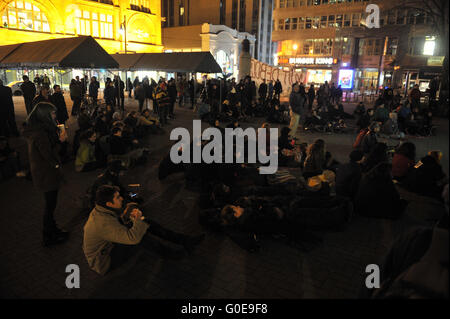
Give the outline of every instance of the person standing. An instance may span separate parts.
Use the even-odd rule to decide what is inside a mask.
[[[307,94],[308,96],[308,108],[311,112],[315,97],[315,88],[313,83],[310,87]]]
[[[100,85],[95,76],[93,76],[89,85],[89,96],[92,98],[94,105],[97,105],[98,96],[98,92]]]
[[[51,82],[50,81],[49,77],[46,75],[48,74],[44,74],[43,78],[42,79],[42,86],[45,86],[50,87]]]
[[[115,76],[114,83],[114,85],[116,93],[117,104],[119,108],[123,113],[124,110],[124,91],[125,87],[124,83],[120,78],[119,76]]]
[[[23,79],[24,82],[20,85],[20,87],[22,91],[25,103],[27,114],[30,114],[32,110],[32,102],[34,98],[36,95],[36,85],[32,82],[30,81],[28,76],[24,74]]]
[[[266,83],[266,79],[263,79],[263,84],[262,82],[259,88],[258,92],[262,106],[264,107],[266,102],[268,88]]]
[[[130,98],[131,100],[132,96],[133,85],[130,78],[128,78],[127,81],[127,91],[129,92],[128,94],[128,98]]]
[[[417,107],[420,109],[420,103],[421,93],[419,89],[419,85],[415,84],[413,88],[410,93],[410,96],[412,107],[413,110],[416,106]]]
[[[191,103],[191,109],[194,109],[195,104],[196,101],[195,97],[196,87],[196,81],[193,76],[192,78],[189,82],[189,92]]]
[[[86,74],[81,81],[82,91],[83,95],[85,95],[87,91],[89,86],[88,84],[89,82],[88,77]]]
[[[12,135],[18,137],[19,134],[15,119],[14,102],[13,104],[12,92],[11,88],[3,85],[3,81],[0,79],[0,134],[8,137]]]
[[[39,75],[37,73],[34,79],[34,83],[37,89],[39,90],[41,85],[41,79]]]
[[[158,108],[160,120],[161,125],[167,124],[167,113],[168,109],[170,106],[170,98],[167,91],[166,87],[165,82],[161,81],[159,86],[158,86],[156,90],[155,97],[157,101]]]
[[[136,76],[133,82],[133,87],[134,91],[136,91],[136,89],[141,83],[138,76]],[[135,93],[136,95],[136,92],[134,92]]]
[[[134,87],[134,94],[136,100],[137,98],[139,105],[139,113],[142,113],[144,104],[146,97],[145,89],[144,88],[142,84],[138,84],[138,86],[136,87]]]
[[[170,105],[168,111],[169,118],[173,119],[174,117],[174,107],[177,97],[177,89],[176,84],[174,79],[172,79],[169,81],[168,88],[168,94],[170,98]]]
[[[105,85],[104,94],[105,103],[108,105],[110,105],[114,110],[115,104],[115,92],[114,85],[112,81],[107,81]]]
[[[82,89],[81,82],[74,79],[72,79],[70,85],[69,84],[70,94],[71,99],[73,102],[72,110],[70,115],[74,116],[78,115],[80,109],[82,98]],[[79,79],[78,75],[77,78]]]
[[[27,140],[30,166],[32,178],[34,185],[43,195],[45,202],[45,210],[43,218],[43,242],[44,246],[48,246],[62,243],[68,239],[68,233],[60,229],[57,225],[54,218],[54,213],[57,203],[58,192],[63,181],[61,163],[58,152],[59,145],[67,140],[66,131],[59,129],[55,121],[56,117],[56,109],[50,102],[39,102],[28,116],[24,133]]]
[[[290,134],[293,138],[295,136],[297,131],[300,119],[304,112],[305,97],[300,93],[300,89],[298,84],[294,86],[293,90],[290,95],[289,101],[291,109],[290,116],[291,116],[291,120],[289,128],[290,128]]]
[[[282,85],[278,78],[275,83],[274,88],[275,95],[274,97],[279,100],[280,99],[280,95],[282,92]]]
[[[54,93],[51,95],[50,100],[52,104],[56,107],[56,119],[59,124],[65,124],[69,116],[68,115],[67,109],[65,101],[63,94],[59,85],[54,85],[53,90],[54,88]]]
[[[271,101],[273,97],[274,89],[273,81],[271,80],[270,79],[268,86],[268,97],[269,101]]]

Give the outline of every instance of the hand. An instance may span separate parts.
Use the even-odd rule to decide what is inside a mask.
[[[67,141],[67,134],[65,130],[64,130],[60,132],[59,137],[60,142],[62,143],[66,141]]]
[[[130,214],[130,217],[134,220],[141,219],[142,217],[142,213],[139,209],[135,208]]]

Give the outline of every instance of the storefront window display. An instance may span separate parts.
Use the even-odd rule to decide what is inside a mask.
[[[325,83],[325,81],[331,82],[332,76],[332,71],[330,70],[312,70],[308,69],[306,72],[307,76],[306,77],[306,83],[309,84],[313,83],[316,84],[321,84]]]

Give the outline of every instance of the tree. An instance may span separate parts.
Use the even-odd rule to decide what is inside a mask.
[[[449,0],[401,0],[397,8],[410,10],[418,14],[422,13],[431,19],[431,26],[434,33],[436,34],[438,46],[443,51],[444,55],[443,72],[441,82],[441,101],[444,103],[448,96],[449,84]]]

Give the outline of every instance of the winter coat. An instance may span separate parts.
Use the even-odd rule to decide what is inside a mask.
[[[397,178],[401,178],[406,176],[409,170],[414,166],[415,162],[412,160],[401,154],[396,153],[393,157],[392,162],[392,176]]]
[[[372,132],[368,132],[364,137],[362,141],[361,142],[361,146],[362,150],[365,154],[369,154],[373,148],[378,142],[377,140],[376,133]]]
[[[138,219],[133,222],[133,226],[129,228],[121,224],[116,213],[111,210],[101,206],[97,205],[91,212],[87,222],[84,227],[83,250],[90,268],[103,276],[109,269],[111,264],[111,258],[110,254],[113,248],[115,243],[127,245],[136,245],[141,241],[149,226],[146,222]]]
[[[76,155],[75,164],[76,171],[78,172],[82,171],[84,165],[88,163],[95,162],[96,158],[95,157],[95,146],[88,141],[86,140],[85,140],[81,142]]]
[[[362,176],[362,172],[360,164],[353,162],[348,163],[339,165],[336,172],[336,191],[337,195],[353,198],[356,194]]]
[[[63,180],[62,170],[60,166],[60,159],[58,153],[59,146],[57,142],[52,142],[47,131],[41,126],[27,126],[24,130],[23,136],[27,139],[29,160],[32,178],[35,186],[39,191],[46,192],[58,190]],[[56,141],[57,137],[51,138]]]
[[[65,123],[69,117],[68,114],[66,105],[64,97],[62,93],[54,93],[54,94],[50,96],[50,100],[53,105],[57,108],[56,114],[56,118],[59,124],[60,123]]]
[[[21,91],[22,89],[23,95],[25,100],[31,100],[35,97],[36,93],[36,87],[34,83],[30,81],[26,82],[24,82],[20,85]]]
[[[305,110],[304,106],[305,102],[305,99],[303,95],[299,93],[292,92],[290,95],[289,101],[292,111],[297,114],[302,115],[304,114]]]
[[[69,89],[70,87],[70,96],[72,100],[79,99],[81,99],[83,94],[82,87],[82,85],[77,83],[72,83],[74,84],[70,84]]]
[[[97,81],[93,82],[92,81],[89,85],[89,96],[92,97],[97,97],[98,95],[99,86],[99,82]]]

